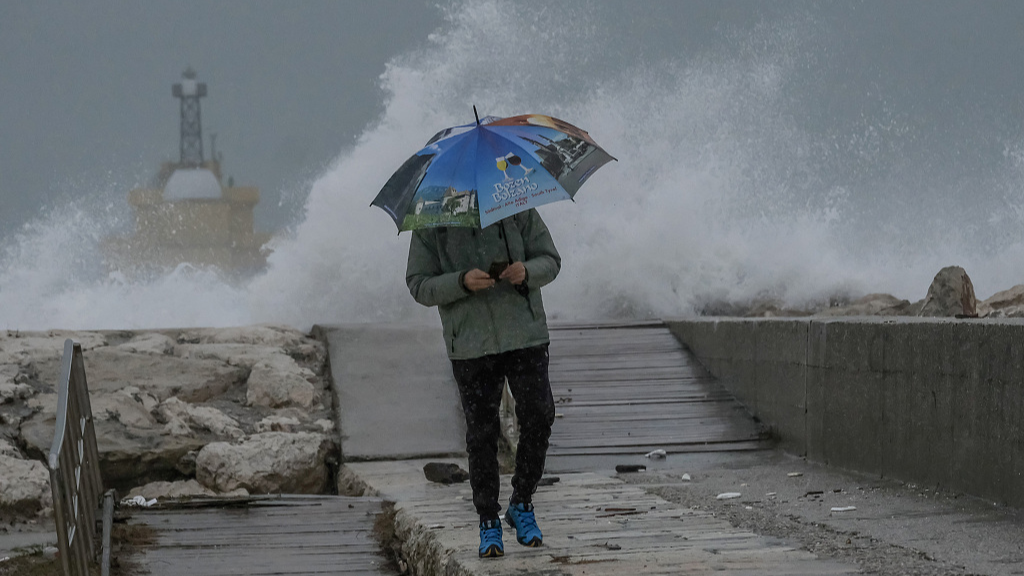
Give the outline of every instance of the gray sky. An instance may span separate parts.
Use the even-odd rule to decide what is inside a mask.
[[[45,208],[85,195],[122,198],[129,189],[149,181],[161,161],[178,159],[178,103],[169,92],[185,67],[191,65],[209,86],[209,96],[202,101],[206,153],[211,133],[216,133],[225,171],[237,184],[260,186],[264,198],[256,214],[264,230],[288,220],[294,204],[278,207],[279,196],[298,193],[382,111],[378,78],[388,60],[426,42],[428,34],[443,25],[442,0],[322,0],[316,1],[184,0],[141,2],[38,0],[0,3],[0,139],[0,239]],[[922,149],[932,155],[992,157],[1024,131],[1024,4],[1016,0],[856,0],[842,1],[677,0],[605,1],[568,3],[594,15],[601,36],[615,36],[614,48],[593,58],[611,71],[719,51],[761,21],[809,14],[822,38],[812,45],[818,62],[791,87],[794,115],[813,130],[841,135],[857,130],[864,116],[885,117],[892,109],[916,122]],[[845,160],[828,169],[837,173],[861,168]],[[544,3],[524,0],[524,9],[543,9]],[[595,64],[591,77],[603,72]]]
[[[408,0],[268,2],[234,1],[115,2],[104,0],[84,2],[44,0],[0,3],[0,137],[5,142],[0,160],[0,237],[47,206],[80,195],[115,189],[124,191],[148,181],[163,160],[178,160],[178,101],[171,96],[171,86],[189,64],[209,86],[209,95],[202,101],[204,152],[209,156],[209,133],[217,133],[217,150],[223,153],[225,176],[234,175],[236,184],[259,185],[263,195],[259,216],[266,225],[282,218],[275,214],[279,190],[297,189],[329,162],[381,111],[377,79],[388,59],[424,41],[443,19],[432,1]]]

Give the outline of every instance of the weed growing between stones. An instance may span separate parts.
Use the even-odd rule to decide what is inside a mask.
[[[4,561],[0,561],[0,576],[50,576],[62,573],[62,568],[58,557],[45,557],[42,546],[31,546],[26,548],[17,550],[15,555]],[[97,569],[96,574],[100,573]]]
[[[389,568],[404,574],[407,566],[400,554],[401,542],[396,533],[395,519],[397,514],[394,501],[381,501],[382,511],[375,517],[372,532],[373,537],[377,541],[386,560],[385,569]]]
[[[144,548],[156,543],[156,530],[145,524],[129,524],[123,520],[116,519],[111,529],[111,576],[129,576],[142,573],[143,571],[136,558]]]

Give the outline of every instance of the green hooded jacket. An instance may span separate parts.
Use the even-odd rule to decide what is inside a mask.
[[[560,258],[545,224],[533,208],[493,224],[482,230],[473,228],[438,228],[414,230],[410,243],[406,281],[413,298],[424,306],[438,306],[448,355],[451,360],[469,359],[549,343],[549,337],[540,288],[554,280],[560,269]],[[527,271],[528,294],[524,297],[509,281],[499,281],[493,288],[472,292],[462,286],[461,277],[470,270],[476,268],[487,271],[494,260],[523,261]]]

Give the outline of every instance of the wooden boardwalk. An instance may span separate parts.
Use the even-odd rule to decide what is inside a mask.
[[[549,451],[550,457],[613,454],[643,454],[660,448],[669,453],[757,449],[763,447],[758,428],[744,407],[686,352],[665,326],[659,323],[617,326],[554,326],[551,331],[550,374],[557,415]]]
[[[609,476],[609,457],[618,462],[650,462],[642,454],[659,448],[671,453],[719,450],[749,450],[763,447],[758,428],[745,409],[691,358],[662,324],[626,326],[553,326],[551,332],[551,378],[557,416],[552,434],[548,469],[554,460],[561,481],[541,488],[533,498],[545,537],[543,548],[519,547],[506,525],[504,559],[477,559],[478,529],[469,485],[445,486],[425,481],[421,469],[426,460],[347,463],[346,467],[379,494],[396,502],[399,537],[416,544],[408,547],[412,562],[432,567],[433,573],[467,575],[566,574],[591,576],[633,574],[829,575],[858,573],[857,568],[818,558],[787,543],[739,529],[710,512],[677,505],[646,492],[644,488]],[[510,496],[509,476],[503,477],[501,503]]]
[[[533,498],[544,535],[544,547],[526,548],[516,544],[512,530],[505,526],[505,557],[500,559],[477,559],[478,531],[469,483],[447,486],[426,482],[421,475],[425,460],[414,461],[366,462],[348,464],[351,470],[384,496],[397,501],[399,536],[417,543],[409,548],[413,563],[420,562],[437,568],[436,573],[491,576],[523,574],[609,576],[640,574],[691,575],[719,574],[757,576],[859,574],[859,568],[821,559],[780,540],[761,536],[732,526],[727,519],[716,517],[712,512],[676,505],[646,492],[642,487],[596,473],[561,474],[559,483],[541,488]],[[502,502],[508,498],[510,477],[502,477]]]
[[[132,513],[129,523],[146,525],[155,530],[155,543],[133,558],[143,570],[154,576],[261,575],[309,575],[342,574],[394,575],[396,571],[386,568],[378,545],[372,536],[373,521],[382,508],[380,499],[331,496],[285,496],[223,506],[189,508],[142,509]]]
[[[364,442],[366,462],[348,462],[346,466],[378,494],[397,503],[399,536],[407,538],[412,561],[451,574],[703,574],[714,571],[735,574],[839,574],[851,571],[776,541],[732,528],[727,522],[700,511],[682,509],[633,486],[593,471],[608,470],[606,458],[645,460],[642,454],[658,448],[670,453],[762,448],[759,430],[744,408],[692,359],[662,324],[625,326],[554,326],[551,331],[551,378],[557,413],[548,463],[562,459],[561,482],[541,490],[535,499],[543,519],[545,546],[536,550],[516,546],[510,534],[505,537],[507,556],[499,562],[477,560],[477,521],[468,484],[447,486],[426,482],[421,469],[426,460],[372,461],[371,448],[384,450],[378,457],[417,451],[405,446],[419,442],[422,431],[460,425],[447,411],[424,410],[419,397],[396,388],[390,397],[369,378],[352,377],[355,367],[334,376],[338,386],[368,386],[377,402],[391,401],[391,410],[409,410],[432,421],[412,428],[392,427],[386,443]],[[156,529],[156,542],[139,557],[144,569],[155,576],[246,574],[390,574],[371,533],[374,518],[380,511],[380,499],[317,496],[287,496],[238,507],[137,511],[129,521]],[[447,395],[457,404],[449,374],[436,367],[427,371],[433,386],[448,385]],[[345,339],[349,356],[356,358],[376,340],[366,337]],[[419,367],[417,356],[410,354],[404,363]],[[375,429],[349,432],[381,436]],[[415,350],[418,334],[405,338]],[[408,387],[423,384],[398,378]]]

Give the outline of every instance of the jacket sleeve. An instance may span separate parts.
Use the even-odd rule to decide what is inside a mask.
[[[533,288],[539,288],[552,282],[559,273],[561,260],[552,240],[549,230],[535,209],[527,211],[527,218],[522,230],[525,254],[524,264],[527,270],[527,285]]]
[[[441,267],[435,235],[423,230],[415,230],[412,234],[407,266],[406,282],[412,296],[418,303],[428,307],[452,303],[471,294],[460,284],[461,271],[445,272]]]

